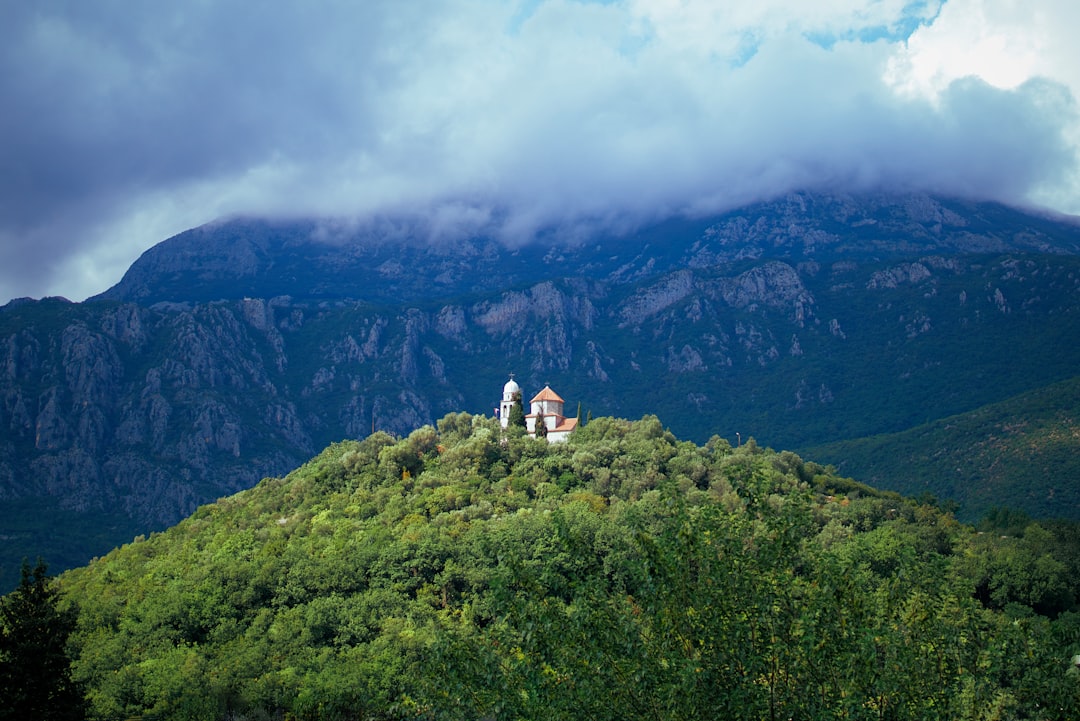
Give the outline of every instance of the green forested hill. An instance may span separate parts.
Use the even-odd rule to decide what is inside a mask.
[[[840,470],[872,484],[912,495],[928,492],[960,503],[959,516],[975,521],[996,505],[1024,509],[1036,517],[1080,520],[1080,488],[1071,480],[1080,477],[1080,376],[970,412],[922,425],[907,431],[833,443],[806,451],[812,458],[835,463]]]
[[[454,413],[399,440],[385,434],[333,445],[295,472],[208,505],[172,529],[125,546],[60,578],[64,603],[78,607],[78,629],[71,642],[76,677],[86,685],[95,718],[228,719],[696,719],[907,719],[1076,718],[1080,712],[1080,679],[1068,660],[1080,650],[1080,616],[1076,615],[1080,554],[1071,527],[1028,525],[1011,532],[978,534],[938,510],[846,480],[796,456],[714,438],[703,446],[679,441],[652,416],[636,422],[597,418],[560,446],[502,432],[491,418]]]
[[[185,232],[145,253],[115,289],[82,304],[55,299],[13,301],[0,309],[0,589],[15,587],[21,559],[43,554],[56,570],[79,565],[136,535],[170,527],[205,503],[289,471],[334,440],[362,438],[377,429],[404,435],[453,411],[491,412],[509,372],[531,393],[548,384],[588,414],[634,418],[654,413],[679,436],[702,444],[715,433],[735,442],[740,436],[799,451],[826,443],[906,430],[1075,377],[1080,363],[1080,225],[994,205],[915,195],[836,196],[800,193],[712,217],[650,224],[618,237],[593,235],[508,247],[488,237],[444,244],[357,227],[329,241],[319,221],[280,222],[236,219]],[[999,504],[1012,503],[1036,517],[1044,512],[1001,477]],[[1056,488],[1070,489],[1076,477],[1049,467]]]

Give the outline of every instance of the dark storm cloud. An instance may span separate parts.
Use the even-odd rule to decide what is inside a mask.
[[[259,13],[248,3],[222,3],[171,9],[154,3],[72,3],[21,4],[0,32],[4,72],[0,73],[0,94],[5,110],[0,116],[0,233],[4,242],[0,263],[30,286],[48,277],[56,260],[83,242],[99,223],[110,223],[141,195],[207,182],[235,180],[272,157],[301,157],[317,163],[348,145],[362,144],[372,129],[363,103],[376,95],[365,87],[367,73],[378,64],[369,56],[383,19],[376,13],[351,12],[348,27],[338,24],[335,17],[306,9],[306,5],[281,5]]]
[[[134,256],[167,235],[231,212],[352,218],[399,213],[425,216],[424,232],[438,238],[485,231],[521,243],[543,226],[574,230],[631,224],[669,214],[711,212],[795,188],[910,188],[1026,202],[1047,188],[1070,187],[1076,171],[1073,97],[1063,84],[1038,79],[1006,90],[975,78],[950,81],[937,93],[902,92],[884,76],[904,44],[897,28],[928,27],[939,15],[936,3],[831,1],[802,17],[803,5],[774,0],[743,6],[697,2],[464,2],[416,7],[410,2],[274,2],[256,5],[232,0],[176,5],[121,2],[24,3],[7,10],[0,36],[0,297],[53,292],[81,298],[114,282]]]

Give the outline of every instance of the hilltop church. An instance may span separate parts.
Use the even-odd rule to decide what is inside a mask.
[[[543,388],[530,402],[530,412],[525,417],[527,434],[535,437],[537,424],[541,423],[547,432],[546,436],[548,443],[564,442],[577,425],[577,418],[567,418],[564,413],[565,401],[547,385]],[[512,376],[504,386],[498,414],[502,429],[509,425],[510,413],[515,401],[515,396],[520,397],[521,389]]]

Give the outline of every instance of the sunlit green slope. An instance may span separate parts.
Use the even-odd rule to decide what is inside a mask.
[[[364,719],[908,718],[1075,717],[1080,710],[1080,682],[1067,661],[1080,650],[1075,544],[1064,531],[1029,525],[1016,539],[976,533],[938,510],[837,477],[794,455],[714,439],[702,446],[677,440],[652,416],[636,422],[597,418],[560,446],[501,431],[492,419],[453,413],[399,441],[380,432],[361,442],[337,443],[294,472],[204,507],[173,529],[136,541],[60,578],[64,599],[79,608],[79,629],[72,643],[77,678],[86,684],[96,718],[213,719]]]

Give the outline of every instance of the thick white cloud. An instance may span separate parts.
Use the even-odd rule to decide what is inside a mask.
[[[256,9],[240,0],[175,5],[56,1],[15,6],[0,31],[0,298],[52,293],[80,299],[112,284],[138,253],[170,234],[226,214],[369,216],[376,214],[425,214],[433,237],[483,231],[521,242],[540,228],[574,229],[633,223],[675,213],[710,212],[796,188],[909,188],[1046,205],[1079,213],[1077,163],[1080,56],[1066,33],[1080,21],[1080,10],[1066,1],[950,0],[946,3],[893,0],[760,0],[742,3],[683,0],[464,2],[438,4],[283,0]]]

